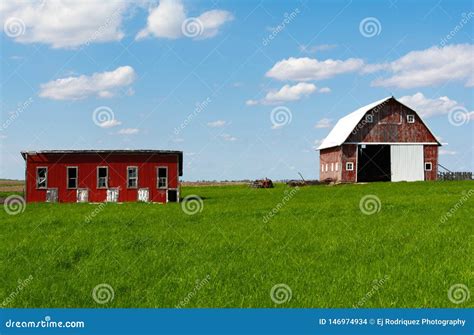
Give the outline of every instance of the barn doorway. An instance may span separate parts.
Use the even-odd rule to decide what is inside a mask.
[[[366,182],[387,181],[391,181],[391,151],[389,145],[358,145],[357,182]]]

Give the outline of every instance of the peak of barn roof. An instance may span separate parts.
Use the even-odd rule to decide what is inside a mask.
[[[398,103],[408,108],[418,115],[418,113],[411,108],[398,101],[395,97],[391,96],[377,101],[362,107],[342,118],[338,120],[335,126],[317,149],[320,150],[334,147],[342,145],[362,119],[367,112],[376,107],[383,104],[387,101],[392,99]],[[420,119],[423,124],[436,140],[437,144],[441,146],[441,144],[437,138],[428,126],[420,116]]]
[[[317,149],[318,150],[339,146],[345,142],[348,137],[367,112],[373,108],[395,97],[387,97],[362,107],[347,115],[339,120],[322,143]]]

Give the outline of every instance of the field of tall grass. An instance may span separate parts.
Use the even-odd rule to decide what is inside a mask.
[[[182,196],[196,195],[179,204],[29,204],[15,216],[1,210],[0,259],[0,307],[324,307],[474,307],[473,299],[467,297],[474,286],[473,260],[474,182],[455,182],[377,183],[360,185],[317,186],[292,188],[279,184],[273,189],[252,189],[245,186],[182,187]]]

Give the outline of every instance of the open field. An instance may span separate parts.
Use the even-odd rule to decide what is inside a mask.
[[[378,183],[362,185],[316,186],[294,189],[279,184],[275,189],[252,189],[245,186],[183,187],[183,196],[195,194],[203,198],[203,210],[193,215],[186,214],[179,204],[27,204],[25,212],[10,216],[1,210],[0,259],[0,304],[10,307],[181,307],[407,307],[474,307],[473,299],[448,298],[448,291],[455,283],[474,288],[473,261],[474,181],[461,182]],[[281,304],[274,303],[269,294],[275,284],[286,284],[291,291],[291,299]],[[115,296],[92,297],[93,288],[102,283],[109,284]],[[360,209],[360,200],[367,195],[375,201]]]

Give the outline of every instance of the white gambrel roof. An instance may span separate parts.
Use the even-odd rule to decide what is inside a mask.
[[[317,149],[318,150],[329,148],[342,145],[357,125],[362,119],[366,113],[370,110],[392,98],[393,97],[387,97],[362,107],[358,109],[344,117],[338,120],[335,126]]]

